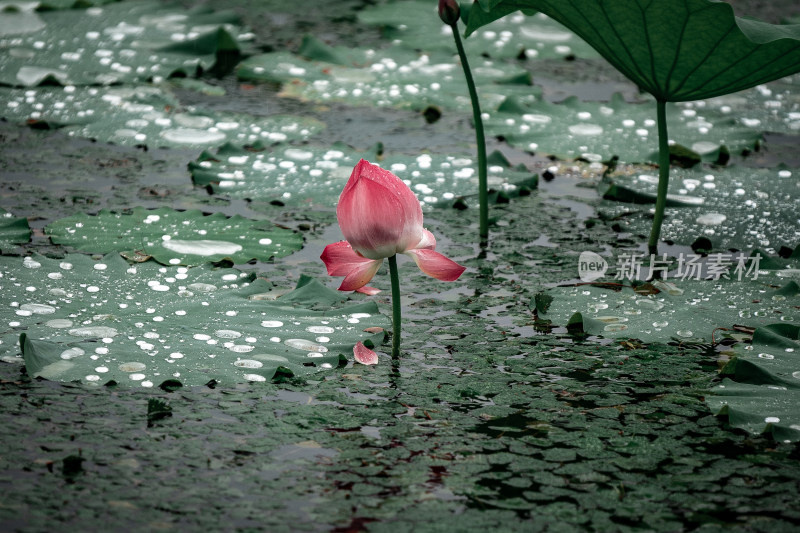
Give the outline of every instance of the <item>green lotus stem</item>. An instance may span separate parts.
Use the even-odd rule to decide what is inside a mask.
[[[666,203],[669,179],[670,162],[666,116],[666,101],[658,99],[657,102],[657,120],[659,155],[659,178],[654,218],[648,243],[649,254],[657,255],[657,251]]]
[[[479,205],[480,237],[482,246],[487,243],[489,234],[488,225],[488,193],[486,147],[484,132],[479,101],[475,85],[464,48],[457,27],[457,22],[452,22],[451,27],[466,80],[471,100],[476,137],[478,161],[479,191]]]
[[[391,283],[393,318],[392,360],[399,360],[399,355],[401,336],[401,301],[398,270],[396,254],[388,258]]]

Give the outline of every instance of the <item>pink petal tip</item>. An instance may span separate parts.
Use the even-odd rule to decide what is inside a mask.
[[[381,290],[374,287],[364,286],[356,290],[356,292],[362,293],[371,296],[375,295],[381,292]]]
[[[442,254],[430,249],[415,249],[404,252],[411,256],[415,261],[420,270],[426,274],[442,281],[456,281],[466,269],[466,268],[447,258]]]

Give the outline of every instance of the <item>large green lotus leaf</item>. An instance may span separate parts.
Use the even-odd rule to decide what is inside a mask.
[[[635,338],[647,342],[663,342],[669,338],[684,342],[710,342],[715,328],[731,328],[735,325],[754,327],[781,321],[788,323],[800,323],[800,313],[796,308],[800,303],[800,289],[795,281],[790,281],[773,271],[761,270],[757,276],[748,270],[756,263],[747,259],[743,264],[745,271],[735,272],[738,263],[735,259],[730,269],[729,279],[699,280],[693,275],[654,283],[663,289],[656,294],[643,295],[626,286],[619,291],[600,286],[582,285],[549,289],[544,293],[554,298],[545,313],[539,312],[540,318],[551,320],[554,325],[574,325],[586,333],[611,338]],[[643,267],[649,267],[649,258],[643,260]],[[780,284],[784,284],[782,289],[773,289]],[[616,281],[604,278],[598,281]],[[687,266],[683,272],[690,272]]]
[[[690,246],[699,237],[708,237],[716,249],[761,249],[773,255],[783,246],[794,247],[800,239],[800,233],[797,206],[800,199],[800,183],[796,170],[782,169],[759,169],[732,166],[726,167],[683,169],[673,167],[668,198],[689,207],[668,207],[662,228],[662,238]],[[613,187],[620,187],[640,195],[655,198],[658,178],[656,169],[648,167],[624,166],[608,176],[613,185],[601,183],[601,192],[607,199],[600,202],[598,209],[604,219],[612,220],[626,231],[646,235],[652,220],[650,208],[612,200]]]
[[[573,97],[557,104],[540,100],[524,105],[514,99],[505,100],[484,122],[488,134],[504,137],[509,144],[523,149],[542,152],[566,158],[582,157],[594,160],[605,160],[616,154],[623,162],[657,161],[657,134],[656,121],[652,118],[655,113],[655,102],[627,103],[620,94],[615,94],[609,102],[583,102]],[[753,149],[762,136],[766,119],[747,122],[730,116],[730,112],[706,107],[699,112],[696,105],[676,104],[668,115],[669,130],[671,137],[714,160],[723,145],[730,151]]]
[[[10,213],[0,207],[0,249],[7,248],[15,244],[27,243],[30,239],[31,233],[27,218],[15,217]]]
[[[581,39],[558,23],[541,14],[529,19],[520,13],[494,21],[463,42],[470,61],[483,55],[491,57],[508,59],[515,58],[523,52],[527,58],[563,58],[567,56],[586,58],[598,56],[596,52]],[[438,14],[436,2],[412,0],[384,4],[367,8],[359,12],[358,18],[361,23],[382,26],[385,35],[394,44],[417,50],[449,52],[454,55],[456,50],[450,26],[443,23]],[[478,8],[478,16],[483,12]]]
[[[800,441],[800,343],[798,339],[798,326],[789,324],[774,324],[755,329],[751,345],[736,344],[734,356],[722,370],[722,374],[729,377],[712,389],[712,394],[706,396],[705,401],[714,412],[727,415],[731,426],[739,427],[756,434],[769,433],[778,441]]]
[[[165,7],[161,2],[139,1],[119,3],[85,9],[47,11],[35,13],[27,9],[13,16],[26,16],[25,31],[19,32],[3,23],[0,28],[5,48],[0,56],[0,84],[29,87],[42,84],[81,85],[105,85],[162,79],[176,74],[193,76],[199,71],[213,68],[220,54],[239,52],[240,29],[234,25],[239,19],[230,12],[188,11],[174,7]]]
[[[144,260],[150,257],[163,264],[178,265],[195,265],[207,262],[228,259],[236,263],[244,263],[254,259],[265,261],[275,257],[282,257],[302,248],[303,237],[299,234],[264,222],[255,221],[236,215],[230,218],[220,213],[206,215],[198,210],[179,211],[168,208],[161,208],[153,210],[138,207],[129,211],[119,212],[102,210],[96,215],[79,214],[57,220],[44,228],[52,241],[85,252],[103,254],[114,251],[121,252],[131,259]]]
[[[314,119],[280,115],[268,117],[257,117],[240,114],[208,112],[194,109],[183,109],[169,90],[153,86],[115,87],[68,87],[44,87],[26,90],[14,89],[0,89],[0,93],[7,103],[0,113],[4,118],[49,127],[65,127],[68,134],[124,145],[146,145],[150,147],[175,147],[198,148],[221,145],[228,141],[251,143],[260,141],[273,142],[305,139],[324,128],[324,124]]]
[[[212,379],[227,385],[248,381],[269,381],[280,366],[298,375],[337,367],[342,355],[350,357],[355,343],[367,339],[379,345],[384,333],[367,333],[364,328],[388,328],[389,320],[378,312],[376,303],[346,304],[346,297],[313,280],[303,279],[301,288],[273,299],[271,283],[234,269],[212,267],[209,263],[195,268],[162,266],[151,262],[131,265],[114,253],[99,260],[83,255],[69,255],[59,260],[36,255],[25,259],[0,257],[0,283],[3,295],[0,350],[6,362],[18,361],[19,346],[15,338],[24,332],[22,353],[28,374],[53,380],[103,384],[113,381],[125,386],[152,387],[173,379],[187,386],[207,384]],[[299,290],[305,294],[299,300],[291,298]]]
[[[238,197],[297,204],[331,206],[335,204],[356,163],[362,158],[368,159],[392,171],[406,182],[424,206],[450,200],[477,190],[476,162],[472,156],[429,154],[409,155],[384,153],[379,157],[373,152],[359,152],[342,145],[331,147],[315,147],[307,145],[300,148],[280,145],[267,149],[262,147],[241,147],[226,145],[213,154],[205,153],[196,161],[189,165],[195,184],[210,187],[216,192]],[[529,171],[515,169],[497,153],[491,159],[488,178],[490,188],[509,193],[517,190],[519,184],[532,177]]]
[[[277,82],[282,83],[282,96],[323,103],[339,102],[351,105],[401,108],[421,110],[430,105],[467,113],[472,109],[462,70],[448,53],[419,53],[397,46],[382,50],[344,49],[326,49],[319,42],[305,47],[304,57],[284,52],[277,52],[254,56],[242,61],[237,68],[237,76],[244,80]],[[534,100],[537,89],[531,87],[529,74],[519,67],[476,57],[472,62],[472,69],[482,105],[488,109],[498,106],[508,95],[515,95],[523,101]]]
[[[708,0],[675,0],[671,1],[633,0],[490,0],[486,6],[505,15],[511,7],[539,11],[558,21],[585,40],[616,68],[645,91],[664,101],[685,101],[703,99],[735,92],[780,78],[800,71],[800,25],[773,25],[755,20],[736,17],[729,3]],[[486,23],[482,17],[475,24]],[[478,28],[470,26],[468,33]]]

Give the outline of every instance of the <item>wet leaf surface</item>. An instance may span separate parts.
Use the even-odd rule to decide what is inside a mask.
[[[166,88],[148,85],[104,88],[72,86],[26,90],[0,89],[8,99],[3,116],[10,120],[24,122],[33,127],[44,129],[65,128],[68,134],[108,143],[148,148],[190,148],[199,149],[216,146],[232,141],[245,143],[290,141],[307,138],[325,128],[323,123],[313,119],[281,115],[259,117],[238,113],[217,113],[190,108],[183,108],[173,94]]]
[[[11,16],[20,19],[19,24],[4,24],[0,29],[6,51],[0,60],[0,85],[31,87],[42,84],[79,85],[106,85],[162,79],[175,75],[192,76],[197,72],[212,69],[220,53],[240,51],[238,40],[243,34],[237,17],[228,12],[197,9],[188,12],[167,7],[158,2],[141,1],[113,3],[81,9],[32,11],[33,3]]]
[[[328,49],[321,43],[310,58],[281,51],[250,57],[239,64],[236,73],[241,80],[282,83],[282,96],[321,103],[345,103],[351,105],[423,110],[430,105],[468,113],[471,109],[469,97],[464,85],[463,72],[452,60],[451,54],[439,53],[419,53],[397,46],[389,49],[371,50],[342,48]],[[532,87],[526,71],[512,64],[498,63],[477,58],[473,70],[476,83],[482,86],[481,99],[483,105],[489,108],[500,104],[508,94],[514,94],[523,99],[533,99],[537,90]]]
[[[382,166],[407,177],[408,184],[415,193],[424,207],[452,201],[463,195],[477,194],[478,182],[474,157],[467,155],[442,155],[434,153],[423,153],[415,156],[396,153],[377,152],[376,148],[366,151],[357,151],[343,145],[324,147],[306,145],[301,148],[286,146],[268,148],[264,146],[240,147],[226,144],[215,153],[205,153],[189,166],[194,183],[201,186],[210,186],[215,193],[281,204],[321,206],[330,206],[335,204],[355,165],[361,158],[380,161]],[[492,158],[488,179],[489,188],[504,194],[517,194],[524,183],[528,193],[535,187],[535,175],[525,168],[513,168],[501,153],[495,153]]]
[[[748,257],[725,264],[718,263],[712,268],[706,263],[702,273],[700,267],[684,264],[679,267],[681,277],[664,282],[655,281],[656,294],[645,294],[643,289],[635,290],[629,285],[623,286],[624,280],[611,282],[621,285],[608,287],[583,285],[551,289],[546,293],[554,298],[546,313],[540,313],[540,318],[552,320],[554,324],[566,326],[570,322],[575,322],[585,333],[613,338],[633,338],[649,343],[671,339],[678,342],[708,343],[712,341],[717,328],[733,329],[734,325],[752,328],[777,322],[796,323],[798,318],[794,311],[800,303],[796,282],[762,271],[756,276],[753,261]],[[729,277],[716,281],[699,281],[716,268],[716,274]],[[617,267],[618,275],[628,268],[625,257]],[[647,270],[649,262],[645,261],[643,267]]]
[[[266,260],[287,255],[302,247],[302,236],[292,231],[238,216],[228,217],[219,213],[207,215],[197,210],[178,211],[167,208],[151,209],[135,208],[130,211],[118,212],[103,210],[95,215],[80,214],[53,222],[45,229],[52,241],[78,250],[103,254],[113,251],[123,252],[126,257],[134,261],[144,261],[151,257],[162,264],[177,265],[198,265],[206,262],[228,260],[243,264],[252,259]]]
[[[654,116],[655,103],[651,101],[636,103],[628,103],[618,94],[614,94],[609,102],[581,102],[575,97],[553,104],[543,101],[525,105],[510,99],[501,104],[486,122],[487,132],[504,137],[514,147],[551,154],[564,158],[582,157],[591,160],[609,160],[613,155],[626,162],[657,161],[657,134]],[[707,106],[699,109],[683,104],[668,115],[670,136],[698,152],[700,156],[711,162],[717,161],[721,146],[734,153],[754,150],[762,136],[762,123],[759,119],[738,120],[721,111]],[[758,127],[747,127],[747,123]]]
[[[702,236],[710,240],[715,250],[726,251],[731,249],[746,250],[761,249],[774,256],[782,246],[794,247],[798,237],[798,223],[796,207],[800,194],[795,170],[784,168],[758,169],[734,166],[726,167],[699,165],[691,169],[673,168],[668,197],[675,205],[667,208],[662,233],[663,239],[689,245]],[[623,187],[636,193],[655,197],[658,168],[621,165],[597,186],[606,199],[597,206],[601,216],[612,224],[618,224],[621,231],[642,234],[648,232],[652,219],[652,201],[647,205],[637,205],[627,202],[614,202],[609,193],[611,187]]]
[[[168,380],[187,386],[203,385],[213,381],[229,387],[238,382],[271,380],[281,368],[284,374],[297,375],[338,367],[340,359],[351,358],[356,341],[382,342],[383,333],[364,333],[365,327],[387,328],[388,322],[373,302],[345,305],[345,296],[326,288],[311,278],[303,279],[291,293],[236,269],[216,268],[208,264],[194,268],[176,267],[166,268],[150,262],[132,266],[118,255],[109,255],[98,261],[84,255],[69,255],[59,261],[40,256],[27,257],[20,274],[13,274],[15,260],[5,261],[2,273],[3,293],[10,300],[4,312],[3,357],[6,362],[14,361],[20,348],[28,375],[59,381],[77,381],[89,386],[115,383],[125,387],[163,387]],[[18,346],[14,337],[21,333]]]
[[[112,530],[427,531],[635,531],[791,531],[800,523],[796,507],[800,466],[792,419],[769,410],[788,394],[744,379],[727,383],[738,395],[711,394],[723,382],[717,371],[734,353],[745,359],[789,346],[771,340],[750,352],[747,331],[718,332],[723,346],[672,341],[665,335],[652,342],[573,335],[561,324],[544,321],[542,294],[558,284],[577,283],[580,252],[593,250],[607,260],[643,251],[642,240],[619,220],[601,220],[596,208],[611,209],[596,187],[607,167],[598,160],[564,161],[512,148],[500,138],[488,139],[511,162],[502,175],[521,164],[542,178],[529,195],[501,197],[491,205],[491,247],[476,246],[477,216],[471,197],[461,209],[428,209],[425,225],[438,236],[437,249],[469,268],[459,281],[445,285],[422,274],[411,261],[400,261],[404,325],[402,358],[392,363],[380,343],[383,334],[358,331],[358,339],[375,335],[378,365],[347,363],[324,371],[301,366],[262,382],[247,382],[232,361],[254,359],[263,343],[309,361],[308,353],[265,339],[259,312],[291,300],[292,310],[308,316],[366,304],[385,314],[390,307],[388,275],[380,271],[373,281],[382,292],[370,297],[337,293],[318,256],[326,244],[341,238],[333,205],[308,204],[295,196],[278,201],[215,186],[193,186],[186,164],[203,160],[215,171],[245,171],[260,153],[310,167],[324,147],[358,155],[383,142],[384,165],[405,164],[408,179],[435,188],[414,161],[428,150],[433,164],[469,157],[473,135],[460,70],[452,66],[452,82],[410,77],[410,85],[438,82],[459,99],[442,103],[440,120],[428,125],[402,84],[390,110],[351,96],[358,81],[343,81],[341,100],[279,98],[279,91],[307,91],[287,78],[284,86],[205,77],[191,84],[152,85],[174,105],[166,116],[200,114],[218,122],[232,115],[305,117],[326,123],[328,127],[279,141],[244,127],[261,119],[242,119],[235,138],[190,149],[176,145],[167,151],[93,142],[61,130],[35,130],[0,121],[0,207],[30,220],[33,238],[3,255],[3,310],[1,347],[15,363],[0,365],[0,416],[7,431],[3,441],[0,518],[4,530]],[[42,229],[55,221],[107,209],[120,212],[138,207],[194,209],[289,227],[304,236],[304,248],[286,257],[237,265],[184,267],[122,261],[118,256],[67,256],[67,246],[52,243]],[[438,31],[427,39],[429,64],[454,64],[432,5],[433,23],[410,12],[392,14],[394,3],[364,1],[267,3],[231,0],[218,9],[234,9],[254,32],[258,48],[311,71],[321,64],[300,57],[306,32],[350,61],[369,50],[400,68],[421,57],[402,38],[418,28],[400,28],[391,17],[407,16]],[[556,28],[540,17],[510,17],[511,26],[467,38],[466,45],[499,52],[475,61],[513,74],[533,73],[534,86],[499,85],[487,72],[483,85],[495,107],[511,94],[524,106],[576,97],[600,107],[618,90],[631,102],[641,97],[599,58],[559,57],[553,41],[538,48],[540,57],[511,57],[525,26]],[[39,351],[73,363],[124,346],[145,364],[172,353],[230,356],[231,382],[179,386],[174,376],[146,387],[124,375],[116,388],[36,379],[18,357],[20,333]],[[777,166],[792,149],[796,91],[790,78],[693,109],[719,130],[727,119],[756,118],[743,131],[776,130],[749,157],[732,150],[737,165],[767,167],[770,174],[753,173],[754,191],[766,182],[793,183],[796,169]],[[175,288],[193,277],[210,276],[219,289],[193,321],[166,312],[179,309]],[[765,295],[792,280],[794,241],[769,244],[769,262],[790,277],[765,272]],[[43,324],[63,311],[62,319],[119,328],[111,343],[76,337]],[[43,116],[54,111],[63,87],[27,88]],[[75,287],[69,305],[48,292],[69,276]],[[469,164],[438,169],[468,197],[472,189],[452,175]],[[796,312],[785,300],[762,300],[760,309]],[[721,190],[729,172],[701,164]],[[246,331],[256,339],[253,351],[237,354],[224,344],[248,344]],[[704,282],[686,280],[683,297],[699,296]],[[664,246],[671,257],[694,252],[683,244]],[[30,302],[59,308],[51,315],[33,313]],[[313,153],[308,163],[287,156],[287,149]],[[86,353],[68,360],[60,356],[76,343]],[[363,64],[333,69],[360,77]],[[184,328],[166,333],[157,328],[181,320]],[[243,332],[238,340],[216,336],[223,330]],[[277,300],[248,300],[249,289]],[[730,403],[729,414],[718,414],[720,398]],[[240,278],[223,282],[214,276],[231,272]],[[651,174],[646,166],[635,166],[630,175]],[[244,166],[222,159],[248,155]],[[376,25],[358,22],[374,10]],[[798,9],[773,2],[769,11]],[[62,271],[62,261],[87,266]],[[193,349],[170,348],[183,338]],[[26,269],[25,256],[44,265]],[[44,277],[51,271],[65,275],[60,281]],[[233,153],[244,145],[265,150]],[[136,340],[153,345],[151,357]],[[135,291],[134,300],[120,300],[127,290]],[[137,83],[98,91],[140,87]],[[145,311],[133,317],[137,300]],[[675,242],[691,243],[676,231]]]
[[[709,407],[727,415],[731,423],[754,433],[769,433],[777,440],[798,441],[800,429],[800,421],[796,407],[798,403],[798,390],[800,386],[800,359],[795,353],[800,347],[797,341],[797,324],[773,324],[755,330],[751,345],[738,346],[732,359],[721,371],[726,378],[712,389],[713,395],[708,399]]]

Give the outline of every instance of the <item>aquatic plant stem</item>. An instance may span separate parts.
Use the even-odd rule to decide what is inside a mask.
[[[393,314],[393,328],[392,351],[392,359],[395,360],[399,359],[399,355],[401,336],[401,300],[399,282],[399,278],[396,255],[394,255],[388,258],[391,283],[392,302]]]
[[[659,178],[654,218],[648,243],[648,250],[650,255],[656,255],[659,241],[666,203],[669,179],[670,163],[667,126],[666,119],[666,101],[657,99],[657,121],[658,137],[659,167]]]
[[[486,146],[480,106],[476,89],[462,41],[457,28],[457,23],[450,24],[467,84],[471,100],[476,138],[478,162],[479,191],[479,208],[480,238],[482,247],[487,244],[489,235],[488,224],[488,192]]]

